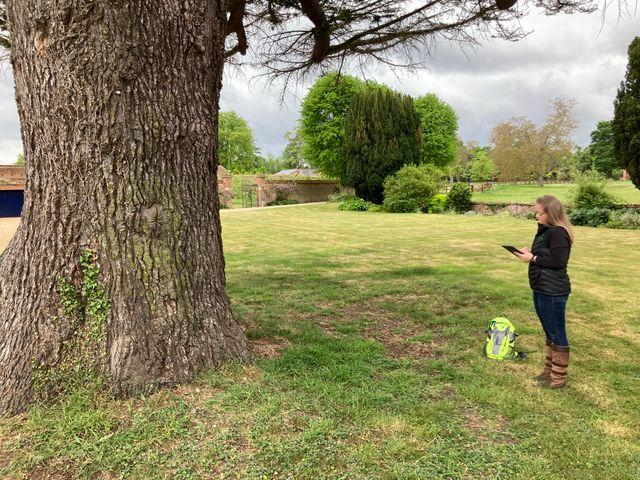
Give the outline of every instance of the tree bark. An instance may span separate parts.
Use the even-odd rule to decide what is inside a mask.
[[[92,252],[108,305],[104,330],[96,356],[104,356],[103,369],[118,396],[148,393],[158,386],[185,381],[201,370],[232,358],[249,359],[246,337],[232,315],[226,292],[217,191],[217,116],[223,64],[225,17],[220,0],[143,0],[7,0],[12,46],[11,57],[26,160],[27,183],[21,223],[15,237],[0,258],[0,412],[12,414],[24,410],[37,394],[33,379],[38,368],[55,369],[67,351],[64,346],[79,329],[73,316],[87,321],[92,311],[84,291],[86,281],[79,260],[85,252]],[[62,291],[65,284],[72,285],[83,314],[71,313]]]

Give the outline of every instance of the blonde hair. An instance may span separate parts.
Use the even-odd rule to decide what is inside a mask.
[[[564,228],[567,232],[570,238],[572,244],[574,241],[573,226],[561,202],[555,197],[551,195],[544,195],[536,199],[536,203],[541,206],[548,217],[548,225],[553,226],[558,226]]]

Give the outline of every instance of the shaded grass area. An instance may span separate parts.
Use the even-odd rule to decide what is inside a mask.
[[[145,399],[117,400],[89,389],[73,393],[53,406],[37,406],[18,418],[0,421],[0,477],[51,475],[80,477],[304,479],[365,478],[404,479],[444,478],[477,479],[500,478],[626,479],[640,477],[640,363],[635,355],[640,345],[638,286],[632,280],[640,275],[639,232],[579,228],[570,268],[575,289],[569,304],[569,336],[573,346],[569,388],[560,392],[539,387],[533,379],[541,367],[543,339],[533,314],[525,266],[503,251],[500,244],[528,245],[535,231],[534,222],[511,218],[339,212],[334,204],[222,213],[229,293],[235,314],[245,327],[257,358],[253,365],[230,364],[215,372],[207,372],[192,384],[161,391]],[[487,321],[497,315],[508,315],[520,329],[520,349],[535,351],[523,362],[500,363],[484,359],[480,352]]]
[[[548,184],[541,187],[534,185],[499,184],[491,189],[484,192],[478,192],[474,193],[472,198],[474,202],[493,203],[502,203],[506,202],[523,203],[534,203],[537,198],[546,194],[554,195],[562,201],[567,202],[571,200],[572,192],[576,185],[572,184]],[[640,190],[636,189],[631,181],[612,181],[607,184],[606,190],[613,195],[621,204],[640,204]]]

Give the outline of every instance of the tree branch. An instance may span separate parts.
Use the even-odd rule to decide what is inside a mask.
[[[499,10],[506,10],[510,8],[516,4],[518,0],[496,0],[496,5]]]
[[[325,59],[329,51],[330,39],[330,26],[323,10],[317,0],[299,0],[302,11],[314,24],[313,35],[315,41],[311,58],[312,62],[319,63]]]
[[[236,47],[228,52],[234,51],[228,55],[225,51],[225,58],[239,52],[243,55],[245,55],[247,50],[247,40],[243,22],[245,11],[246,0],[231,0],[228,5],[228,10],[230,14],[225,31],[225,37],[235,32],[237,37],[238,43]]]

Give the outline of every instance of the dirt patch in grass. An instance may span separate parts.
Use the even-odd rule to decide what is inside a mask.
[[[447,387],[443,388],[440,394],[442,398],[449,399],[454,397],[456,393],[454,388],[450,386],[445,386]]]
[[[364,337],[375,340],[383,345],[387,353],[390,357],[398,359],[405,357],[409,357],[413,359],[438,358],[439,356],[435,351],[441,342],[435,341],[427,342],[411,339],[422,332],[417,326],[404,324],[400,327],[394,322],[381,322],[368,328],[364,332]]]
[[[0,426],[0,471],[8,467],[16,456],[16,452],[10,449],[9,446],[12,439],[15,443],[16,436],[20,436],[19,432],[13,429],[10,423]],[[21,424],[24,417],[24,414],[14,417],[13,421],[18,420]]]
[[[390,357],[397,359],[407,357],[414,359],[435,358],[440,356],[434,351],[443,342],[439,340],[427,341],[418,338],[425,333],[425,326],[417,325],[411,318],[391,312],[379,306],[380,303],[388,301],[390,299],[382,297],[372,304],[366,305],[354,304],[347,306],[344,310],[343,318],[351,322],[362,322],[361,334],[368,339],[374,340],[382,344]],[[336,329],[331,326],[320,325],[333,335]],[[435,327],[427,327],[431,330]]]
[[[48,466],[43,467],[39,467],[35,469],[30,471],[27,478],[31,480],[66,480],[70,479],[75,478],[71,473],[67,473],[57,472],[53,470]],[[113,478],[109,477],[99,476],[93,478]]]
[[[6,450],[0,446],[0,471],[8,466],[12,461],[15,456],[15,453],[9,450]]]
[[[462,410],[462,417],[464,418],[463,425],[466,430],[470,432],[479,444],[493,443],[496,444],[514,444],[518,443],[516,439],[503,428],[507,422],[503,416],[498,415],[491,419],[491,426],[488,426],[487,421],[475,410],[471,408]]]
[[[464,413],[464,426],[466,430],[470,431],[479,443],[485,443],[489,441],[489,439],[486,435],[486,425],[484,421],[480,415],[476,412],[472,410]]]
[[[292,344],[289,341],[280,337],[261,337],[263,338],[254,339],[249,341],[250,349],[254,354],[260,357],[272,358],[276,358],[282,355],[282,352]]]
[[[334,322],[328,319],[322,319],[315,322],[323,331],[323,332],[331,337],[338,338],[344,336],[344,333],[340,332],[336,326]]]

